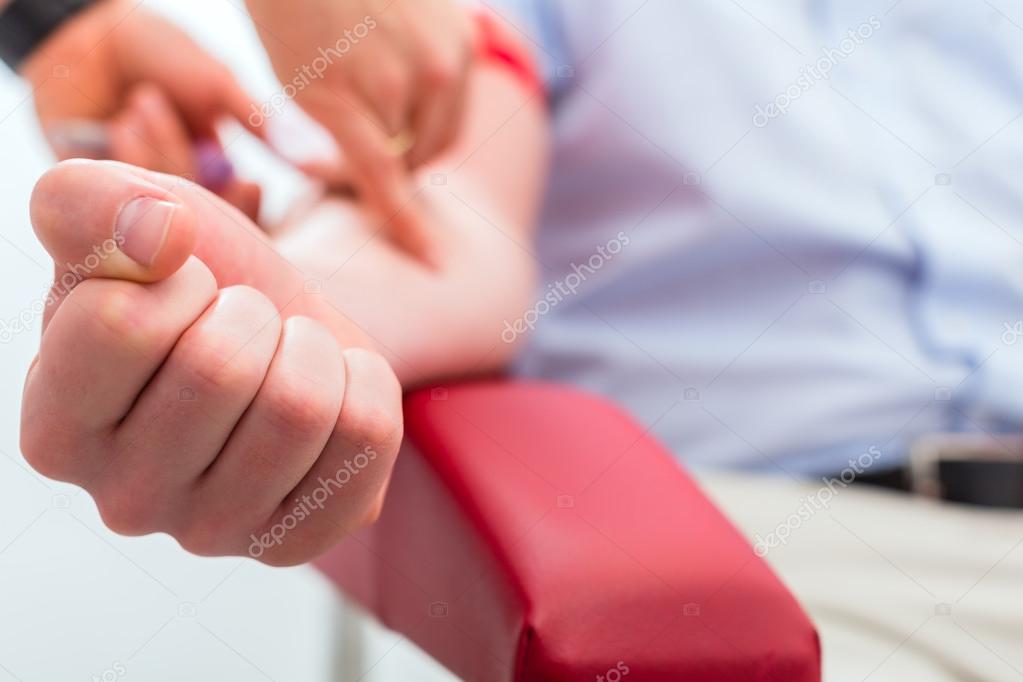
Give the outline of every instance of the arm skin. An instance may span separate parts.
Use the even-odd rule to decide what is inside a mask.
[[[537,272],[533,243],[536,215],[545,179],[547,159],[547,123],[544,99],[499,66],[483,65],[473,74],[468,112],[461,138],[444,158],[424,169],[417,179],[422,192],[405,210],[420,212],[434,234],[432,265],[419,262],[382,235],[384,227],[354,200],[330,197],[292,220],[278,239],[279,250],[308,275],[322,280],[326,299],[366,331],[391,363],[404,387],[446,378],[497,371],[512,358],[516,346],[502,341],[503,322],[516,320],[531,306]]]

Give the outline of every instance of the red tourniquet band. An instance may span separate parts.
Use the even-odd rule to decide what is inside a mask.
[[[485,11],[479,11],[474,13],[477,30],[477,54],[483,60],[499,64],[507,68],[522,81],[523,85],[530,89],[541,87],[541,81],[534,61],[529,53],[501,22],[498,18]]]

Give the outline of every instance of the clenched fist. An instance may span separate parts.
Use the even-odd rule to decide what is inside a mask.
[[[343,315],[329,305],[241,213],[211,193],[177,179],[110,162],[68,162],[45,174],[32,197],[32,224],[56,263],[56,276],[38,357],[29,371],[23,401],[22,448],[29,463],[45,475],[82,486],[92,494],[108,527],[122,534],[170,533],[186,549],[199,555],[248,555],[274,565],[291,565],[311,559],[377,515],[401,436],[400,388],[390,368]]]

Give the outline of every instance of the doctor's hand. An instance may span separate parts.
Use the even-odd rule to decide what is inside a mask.
[[[21,66],[21,74],[32,84],[37,114],[49,142],[59,158],[110,158],[105,140],[90,123],[107,123],[125,108],[138,85],[148,83],[163,92],[193,138],[215,138],[215,124],[222,118],[233,118],[259,135],[259,130],[247,123],[255,106],[226,67],[196,45],[181,29],[129,0],[103,0],[77,14],[39,46]],[[140,141],[146,136],[143,130],[133,130]]]
[[[413,195],[408,170],[432,160],[453,141],[461,126],[474,47],[472,19],[455,0],[298,0],[286,3],[275,0],[248,0],[247,5],[280,80],[299,105],[333,136],[341,150],[346,174],[365,201],[388,223],[393,235],[407,242],[416,243],[414,214],[401,211]]]

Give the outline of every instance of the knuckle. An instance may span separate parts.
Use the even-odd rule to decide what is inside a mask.
[[[88,280],[79,285],[71,294],[88,307],[94,307],[97,318],[110,333],[122,342],[137,349],[146,350],[157,344],[162,334],[162,326],[159,315],[154,315],[146,293],[140,286],[131,283]]]
[[[311,553],[285,545],[268,547],[268,549],[257,559],[262,563],[275,568],[289,568],[302,565],[308,562],[312,556]]]
[[[339,421],[340,425],[350,441],[357,445],[366,445],[389,450],[396,448],[401,439],[403,430],[403,422],[398,400],[371,398],[350,395],[346,397]]]
[[[400,437],[402,426],[401,420],[396,417],[392,411],[376,403],[362,405],[348,412],[345,424],[348,431],[361,443],[380,446],[389,446]]]
[[[228,301],[233,305],[237,305],[254,316],[261,319],[268,319],[277,314],[277,309],[271,300],[264,294],[255,288],[244,285],[234,285],[221,290],[220,295],[221,299]]]
[[[247,331],[251,334],[256,334],[268,327],[280,329],[281,324],[279,311],[276,306],[266,295],[254,288],[243,285],[236,285],[221,290],[218,295],[218,300],[222,305],[230,306],[238,316],[243,316],[251,325]]]
[[[29,382],[24,393],[20,424],[19,447],[27,463],[40,474],[50,479],[72,483],[79,483],[88,477],[88,473],[101,463],[110,448],[110,432],[84,423],[76,416],[53,410],[41,394],[61,390],[59,378],[42,381],[37,375]]]
[[[21,449],[25,460],[31,468],[44,477],[56,481],[79,484],[88,478],[88,474],[99,461],[95,456],[91,446],[87,447],[80,441],[70,445],[63,436],[58,433],[59,429],[49,424],[43,424],[36,427],[22,430]]]
[[[250,388],[261,376],[267,360],[264,347],[271,339],[265,338],[268,333],[279,337],[280,324],[276,308],[264,295],[251,288],[238,286],[221,291],[217,305],[230,310],[229,315],[233,320],[244,320],[247,327],[244,334],[218,321],[216,317],[208,318],[187,333],[174,351],[173,361],[180,366],[186,375],[197,380],[201,386],[219,393],[229,393]],[[258,336],[262,341],[254,343]]]
[[[379,73],[374,86],[376,91],[377,97],[382,106],[386,106],[400,101],[403,99],[408,88],[408,79],[404,73],[398,69],[384,69]]]
[[[422,76],[425,82],[429,87],[445,89],[454,85],[459,81],[461,74],[461,62],[453,55],[438,54],[424,63]]]
[[[193,555],[206,557],[223,556],[230,553],[228,538],[232,538],[235,533],[235,529],[210,517],[203,517],[197,516],[192,519],[173,535],[182,548]]]
[[[400,404],[402,393],[402,387],[391,365],[380,353],[360,347],[353,347],[345,350],[343,354],[348,367],[365,374],[367,382],[381,387],[382,393],[393,402],[396,409],[400,410]]]
[[[375,524],[379,519],[383,511],[384,497],[380,496],[368,507],[362,518],[361,525],[363,527],[369,526]]]
[[[105,525],[114,533],[125,536],[139,536],[161,531],[159,507],[152,496],[144,494],[140,489],[126,485],[120,485],[117,489],[93,493],[99,513]]]
[[[64,445],[55,438],[59,431],[50,427],[45,423],[36,422],[25,423],[21,429],[20,448],[26,461],[35,471],[48,478],[55,480],[70,480],[70,461],[65,452]]]
[[[200,338],[190,339],[175,351],[179,363],[186,374],[196,380],[200,387],[213,390],[219,393],[230,393],[248,384],[251,379],[253,372],[235,340],[219,333],[205,332]]]
[[[338,418],[338,407],[324,389],[319,389],[311,382],[305,382],[290,378],[282,378],[268,387],[266,397],[266,406],[271,427],[286,433],[298,433],[307,434],[325,431],[329,432]]]

